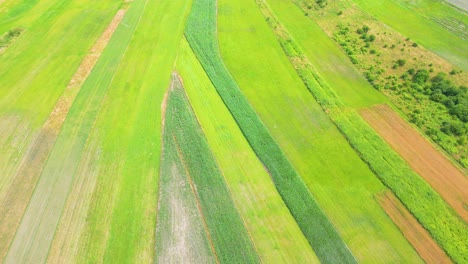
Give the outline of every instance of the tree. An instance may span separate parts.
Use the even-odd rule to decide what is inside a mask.
[[[429,71],[425,69],[421,69],[420,71],[419,69],[413,77],[413,82],[418,84],[421,85],[422,85],[429,80]]]

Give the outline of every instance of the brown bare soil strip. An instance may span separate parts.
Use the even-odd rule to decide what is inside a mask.
[[[83,60],[81,64],[72,78],[63,94],[56,104],[51,114],[39,133],[38,137],[33,141],[32,146],[22,161],[18,171],[15,176],[13,181],[9,188],[5,197],[1,202],[0,209],[0,250],[0,260],[5,258],[8,248],[14,236],[33,191],[66,117],[79,90],[99,58],[115,30],[125,14],[125,10],[119,10],[107,28],[91,49],[89,53]]]
[[[466,222],[468,222],[468,180],[464,172],[459,169],[446,157],[440,152],[429,142],[387,105],[379,105],[361,111],[362,116],[408,163],[415,171],[425,179]]]
[[[424,261],[429,264],[434,263],[440,264],[443,263],[452,263],[450,259],[432,238],[429,234],[390,191],[388,191],[383,194],[378,196],[377,199],[379,203],[388,215],[415,249]]]

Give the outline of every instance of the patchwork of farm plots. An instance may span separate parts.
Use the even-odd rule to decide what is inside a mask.
[[[42,1],[0,0],[0,262],[9,263],[448,263],[468,263],[468,184],[462,148],[468,139],[468,125],[462,113],[468,114],[468,91],[466,87],[468,60],[467,12],[443,1],[365,0],[190,0],[168,1],[146,0],[46,0]],[[457,150],[449,151],[445,143],[433,142],[408,123],[407,109],[398,103],[396,93],[380,92],[364,68],[337,38],[335,24],[344,11],[345,19],[362,17],[364,41],[369,41],[367,22],[371,21],[375,33],[384,23],[396,36],[414,39],[415,64],[435,64],[433,69],[452,70],[446,82],[459,85],[457,92],[441,91],[461,109],[455,116],[444,101],[431,103],[440,105],[438,115],[453,118],[450,129],[457,129]],[[343,29],[360,23],[357,19],[351,24],[336,24],[337,28],[349,37]],[[358,61],[365,61],[363,49]],[[385,62],[392,52],[382,55]]]

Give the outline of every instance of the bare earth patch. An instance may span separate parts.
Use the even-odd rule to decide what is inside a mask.
[[[5,196],[1,201],[0,212],[0,253],[0,260],[5,257],[9,246],[14,236],[40,175],[73,102],[81,87],[99,58],[115,30],[125,14],[125,10],[119,10],[107,28],[91,49],[89,53],[83,60],[61,97],[57,102],[51,114],[34,141],[23,159],[17,172]]]
[[[381,206],[412,245],[424,261],[429,264],[434,263],[434,264],[447,263],[452,263],[449,257],[445,253],[431,237],[430,235],[408,211],[394,195],[390,192],[386,192],[378,197],[377,198]]]
[[[427,181],[464,220],[468,222],[468,180],[465,174],[459,169],[446,157],[387,105],[379,105],[360,111],[362,116],[408,163],[413,169]]]

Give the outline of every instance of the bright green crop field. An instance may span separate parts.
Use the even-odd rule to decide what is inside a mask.
[[[439,112],[455,108],[457,121],[442,124],[440,133],[455,133],[461,147],[468,138],[468,124],[462,113],[468,114],[468,74],[468,13],[442,0],[347,0],[343,2],[328,0],[187,0],[169,1],[147,0],[0,0],[0,263],[417,263],[468,263],[468,223],[442,197],[443,186],[433,189],[425,174],[419,175],[413,163],[387,143],[384,132],[375,130],[358,113],[386,104],[408,121],[407,109],[394,102],[396,94],[380,90],[367,73],[384,69],[397,49],[411,54],[411,65],[429,65],[426,83],[432,82],[438,68],[447,71],[447,82],[435,87],[407,84],[415,98],[432,97],[436,88],[452,102],[432,100],[440,105]],[[398,48],[374,45],[393,33],[391,41],[406,38],[412,47],[400,42]],[[392,72],[403,73],[404,63],[395,56],[395,67],[382,77],[392,83]],[[467,160],[453,152],[447,162],[465,176],[467,172],[452,160]],[[362,45],[351,34],[358,34],[366,44],[352,56],[344,47]],[[340,16],[364,20],[359,33],[352,27],[360,21],[339,22]],[[419,78],[413,71],[400,78],[402,82]],[[396,143],[413,148],[410,134],[407,139]],[[468,206],[468,193],[462,193],[459,202]],[[373,56],[364,61],[356,61],[368,53]],[[381,199],[390,195],[399,203]],[[336,39],[339,30],[346,38]],[[439,175],[450,182],[450,175]],[[370,20],[374,29],[365,27]],[[391,28],[388,33],[380,30],[385,27]]]

